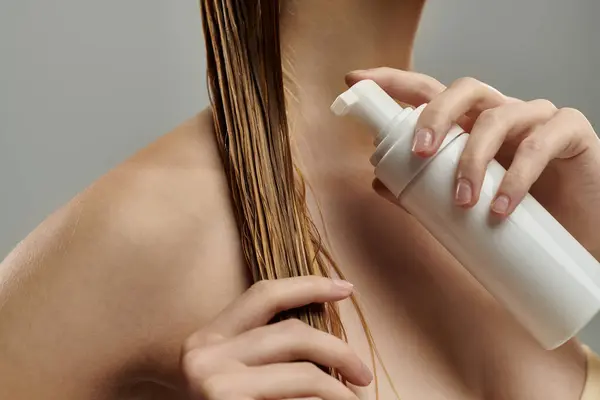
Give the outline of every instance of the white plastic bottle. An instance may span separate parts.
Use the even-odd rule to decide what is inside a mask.
[[[546,349],[554,349],[576,335],[594,316],[600,309],[600,265],[531,195],[527,195],[510,217],[500,222],[490,217],[490,205],[506,170],[494,160],[489,164],[478,203],[471,209],[458,208],[454,202],[455,175],[458,162],[469,136],[456,124],[450,131],[437,154],[427,160],[413,155],[411,150],[414,128],[424,105],[416,109],[401,107],[373,81],[365,80],[356,84],[337,98],[331,108],[336,115],[352,114],[368,122],[377,132],[375,141],[376,149],[371,159],[377,177],[399,200],[401,206],[414,216],[489,292],[513,314]]]

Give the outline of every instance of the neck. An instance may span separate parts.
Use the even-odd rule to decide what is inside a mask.
[[[368,160],[367,152],[372,151],[372,139],[365,127],[347,118],[335,118],[328,109],[337,95],[346,89],[344,75],[353,70],[384,66],[410,70],[413,44],[423,6],[425,0],[287,0],[282,8],[281,25],[281,41],[288,92],[288,114],[293,137],[298,151],[297,159],[307,174],[314,175],[311,171],[335,170],[333,163],[356,161],[358,156]]]

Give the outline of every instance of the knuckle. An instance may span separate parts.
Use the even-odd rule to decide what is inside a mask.
[[[461,77],[454,81],[453,86],[462,87],[471,87],[478,86],[482,84],[482,82],[481,82],[475,78],[471,77]]]
[[[434,86],[430,80],[426,79],[420,79],[415,82],[415,90],[417,95],[422,98],[424,102],[428,102],[432,99],[439,94],[439,89]]]
[[[208,346],[221,342],[225,338],[221,335],[216,333],[203,331],[200,331],[195,333],[187,339],[185,341],[183,345],[183,349],[185,353],[189,352],[197,348]]]
[[[254,296],[263,297],[268,301],[274,297],[276,289],[277,284],[275,280],[262,280],[253,284],[248,291]]]
[[[479,121],[486,126],[494,125],[494,126],[503,124],[505,120],[504,111],[501,107],[497,108],[493,108],[482,111],[478,118],[478,122]]]
[[[397,69],[386,66],[385,66],[375,69],[378,71],[383,74],[388,75],[393,75],[397,73],[398,71]]]
[[[283,333],[290,334],[295,333],[301,331],[303,331],[309,326],[305,324],[305,323],[298,319],[294,318],[291,318],[281,322],[279,326]]]
[[[597,141],[597,135],[591,123],[583,113],[577,109],[567,107],[565,108],[561,108],[556,115],[568,120],[568,124],[570,128],[571,133],[575,136],[579,136],[583,139],[584,138],[592,138]]]
[[[230,399],[233,398],[232,387],[233,386],[229,379],[225,376],[219,375],[213,375],[203,381],[200,385],[200,391],[204,396],[206,398],[212,400]]]
[[[549,100],[545,99],[536,99],[538,100],[534,100],[534,103],[539,106],[545,109],[547,109],[555,112],[556,110],[557,112],[557,108],[554,103]]]
[[[582,112],[575,108],[565,107],[558,110],[558,114],[563,118],[567,119],[571,123],[573,128],[575,132],[587,133],[591,133],[595,136],[594,130],[590,122],[587,118]]]
[[[272,282],[269,280],[261,280],[256,282],[251,286],[249,290],[254,291],[260,293],[262,293],[270,288]]]
[[[518,148],[519,155],[523,154],[530,157],[530,156],[539,154],[544,152],[545,146],[545,141],[538,137],[534,136],[530,136],[522,141]]]
[[[473,171],[484,167],[487,162],[484,158],[473,149],[468,149],[467,147],[461,156],[459,163],[460,170],[463,172],[473,172]]]
[[[582,112],[574,108],[566,107],[565,108],[561,108],[559,111],[562,115],[569,118],[578,119],[587,119]]]
[[[430,124],[434,124],[439,122],[437,121],[443,121],[446,117],[446,113],[442,107],[434,101],[425,107],[423,111],[421,116],[421,120]]]
[[[182,369],[186,376],[196,381],[203,382],[211,376],[215,365],[215,361],[208,351],[201,349],[194,349],[184,354],[182,361]]]
[[[398,78],[398,70],[390,67],[379,67],[373,71],[378,78],[379,82],[385,86],[389,86],[393,84]]]
[[[504,181],[503,185],[512,191],[517,190],[527,185],[528,181],[528,178],[524,170],[512,168],[507,171]]]

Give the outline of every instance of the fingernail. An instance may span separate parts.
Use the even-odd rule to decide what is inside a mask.
[[[507,213],[510,204],[510,200],[508,196],[504,195],[499,195],[495,200],[492,205],[492,210],[494,213],[503,215]]]
[[[350,74],[359,74],[367,72],[366,70],[353,70],[355,71],[351,71]]]
[[[353,290],[354,286],[354,285],[347,281],[338,279],[334,279],[333,281],[334,285],[344,290],[345,291],[349,291]]]
[[[367,384],[371,383],[374,378],[373,374],[369,368],[363,363],[362,368],[362,373],[365,378],[365,383]]]
[[[416,154],[422,154],[428,152],[431,148],[433,144],[433,134],[431,130],[427,128],[421,129],[416,132],[414,137],[412,151]]]
[[[472,187],[469,181],[463,178],[459,178],[457,181],[455,196],[455,203],[461,206],[466,205],[470,203],[472,198]]]

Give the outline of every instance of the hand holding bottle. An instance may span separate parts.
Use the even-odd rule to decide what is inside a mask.
[[[563,160],[573,160],[572,171],[586,168],[586,162],[597,162],[598,140],[586,125],[575,117],[580,113],[569,110],[551,115],[548,101],[526,103],[506,97],[485,85],[471,79],[461,80],[425,104],[432,78],[409,72],[380,69],[373,71],[388,93],[371,78],[361,79],[336,99],[331,108],[336,115],[353,115],[370,124],[375,135],[375,149],[371,158],[376,178],[388,189],[390,197],[412,215],[493,295],[548,349],[556,348],[576,334],[600,309],[600,264],[527,190],[553,157]],[[517,147],[507,171],[494,157],[506,138],[512,138]],[[403,103],[422,104],[415,109],[402,107],[389,95],[398,92]],[[588,167],[586,178],[592,180],[598,177],[598,172]],[[568,121],[579,128],[563,133]],[[539,132],[548,130],[547,141]],[[473,131],[472,135],[466,134],[464,127]]]
[[[472,78],[461,78],[447,87],[428,75],[388,68],[378,68],[350,73],[347,78],[348,85],[364,79],[372,79],[398,101],[414,106],[428,103],[417,122],[413,149],[420,157],[429,157],[436,152],[453,123],[458,123],[470,136],[460,160],[455,182],[455,201],[458,206],[471,208],[478,202],[486,167],[494,157],[506,168],[507,172],[491,204],[491,212],[503,219],[512,213],[528,191],[581,243],[598,258],[600,254],[600,237],[595,229],[600,223],[600,142],[590,123],[581,112],[570,108],[559,109],[547,100],[524,101],[506,96],[490,86]]]

